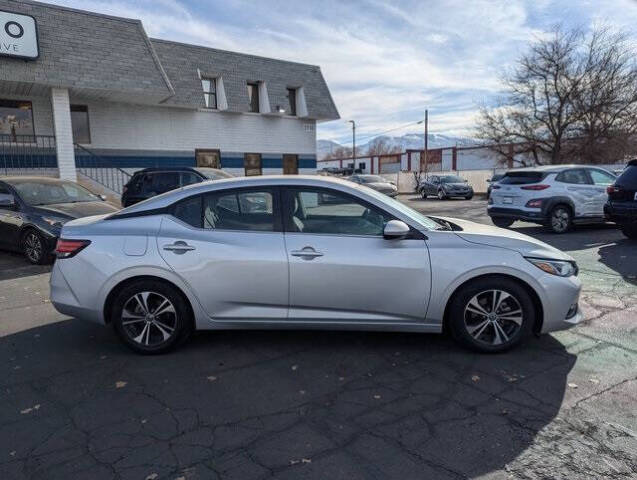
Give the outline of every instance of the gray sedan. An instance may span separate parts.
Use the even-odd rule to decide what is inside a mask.
[[[84,218],[65,223],[56,249],[57,257],[50,280],[52,305],[61,313],[114,327],[125,344],[143,354],[162,353],[176,346],[195,329],[287,328],[292,329],[350,329],[438,333],[447,328],[459,342],[478,351],[495,352],[508,349],[535,334],[571,327],[583,319],[577,305],[581,286],[574,260],[563,252],[527,236],[498,228],[450,218],[428,218],[390,197],[351,182],[315,176],[265,176],[200,183],[164,194],[112,214]]]
[[[380,176],[367,174],[357,174],[349,177],[349,180],[355,183],[366,186],[391,197],[394,197],[398,195],[398,190],[395,184]]]

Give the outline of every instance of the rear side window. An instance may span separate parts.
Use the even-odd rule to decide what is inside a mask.
[[[620,175],[614,184],[628,188],[637,188],[637,165],[629,165]]]
[[[556,181],[571,184],[590,184],[591,182],[588,176],[586,171],[581,169],[577,169],[575,170],[569,170],[562,172],[556,177]]]
[[[256,190],[240,191],[226,191],[205,195],[203,206],[203,228],[208,229],[254,231],[275,231],[275,217],[274,196],[271,190]]]
[[[181,186],[185,186],[193,184],[198,183],[201,181],[199,176],[192,172],[182,172],[181,175]]]
[[[544,179],[546,175],[542,172],[510,172],[506,173],[499,183],[504,184],[517,185],[538,183]]]
[[[196,196],[190,197],[177,203],[174,208],[173,215],[180,220],[196,228],[202,228],[202,197],[198,195]]]
[[[152,175],[153,180],[152,183],[152,191],[158,194],[164,193],[168,191],[173,190],[180,187],[180,176],[179,172],[160,172]]]

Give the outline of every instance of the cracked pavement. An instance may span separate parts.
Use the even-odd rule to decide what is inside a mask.
[[[48,302],[48,268],[29,266],[15,254],[0,253],[0,418],[0,479],[27,479],[311,479],[454,479],[637,478],[637,246],[611,227],[581,227],[561,237],[529,224],[517,223],[512,227],[567,251],[578,261],[584,286],[582,305],[587,321],[575,329],[535,338],[520,348],[502,355],[480,355],[462,350],[445,336],[395,333],[238,331],[201,333],[171,355],[143,358],[123,348],[111,329],[62,316]],[[421,211],[487,222],[485,201],[423,201],[410,194],[400,199]]]

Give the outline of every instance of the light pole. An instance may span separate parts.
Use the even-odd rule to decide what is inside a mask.
[[[352,143],[353,147],[352,151],[353,163],[353,169],[352,174],[354,174],[356,167],[356,125],[354,120],[351,120],[348,122],[352,124]]]
[[[424,149],[425,169],[425,178],[427,177],[428,163],[428,111],[426,108],[425,113],[425,121],[424,119],[425,124],[424,145]]]

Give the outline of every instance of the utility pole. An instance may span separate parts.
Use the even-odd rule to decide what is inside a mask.
[[[353,161],[353,169],[352,174],[354,174],[356,169],[356,136],[355,138],[356,132],[356,125],[354,120],[351,120],[348,122],[352,124],[352,143],[353,147],[352,151]]]
[[[424,144],[424,150],[425,170],[425,178],[427,178],[428,164],[428,109],[426,109],[425,112],[425,123]]]

